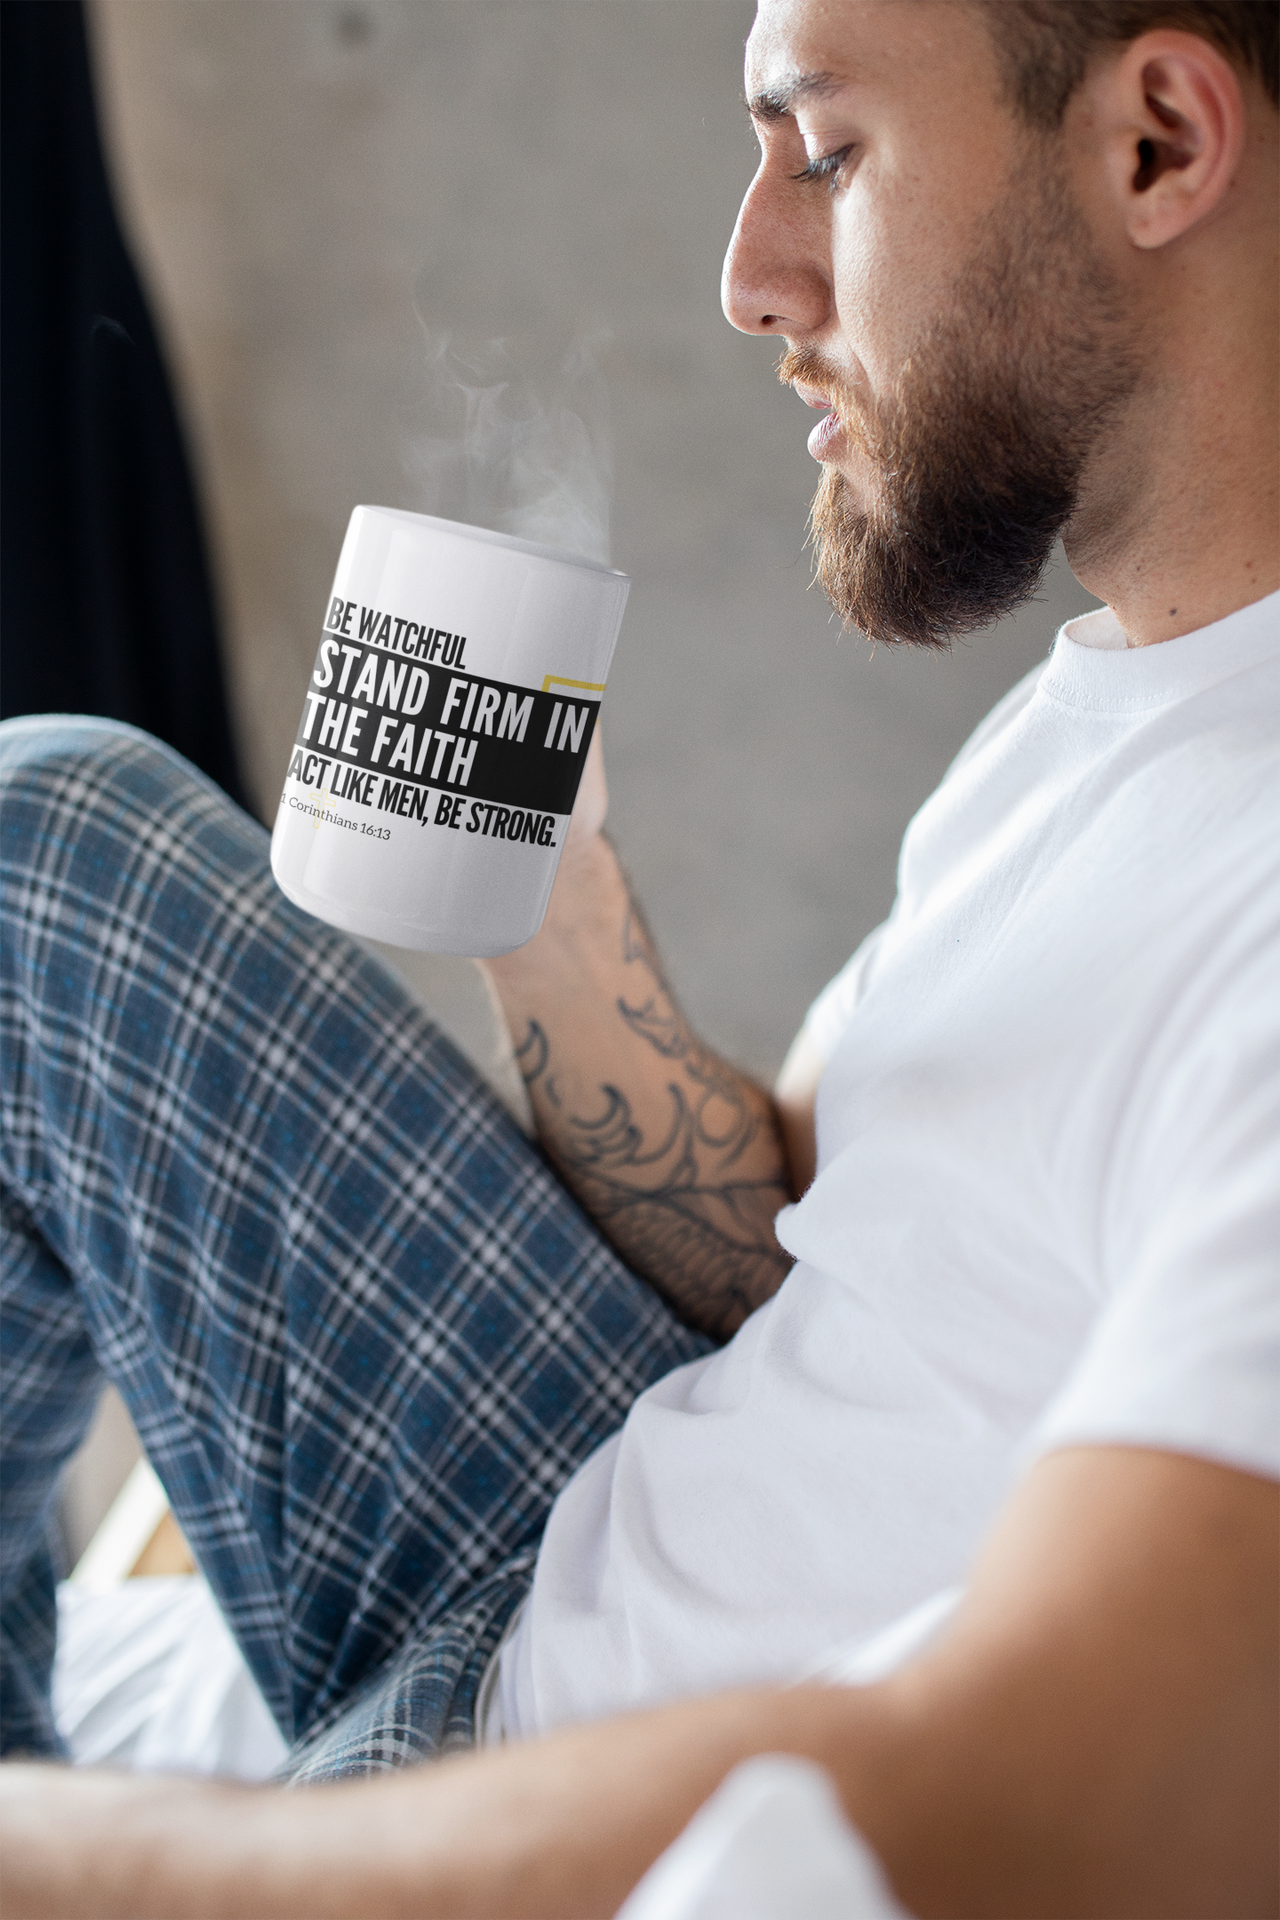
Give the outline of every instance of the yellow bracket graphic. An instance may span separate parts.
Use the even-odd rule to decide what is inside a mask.
[[[548,692],[554,684],[564,687],[603,693],[605,689],[605,683],[591,683],[579,680],[565,678],[548,674],[544,678],[541,691]]]

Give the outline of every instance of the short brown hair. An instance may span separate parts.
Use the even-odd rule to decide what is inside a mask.
[[[1001,61],[1006,93],[1014,109],[1030,125],[1045,132],[1056,129],[1093,56],[1104,48],[1122,46],[1155,27],[1175,28],[1200,35],[1262,82],[1272,102],[1280,106],[1280,7],[1275,0],[978,0]]]

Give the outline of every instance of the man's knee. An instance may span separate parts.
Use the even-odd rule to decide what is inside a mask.
[[[134,726],[102,717],[54,714],[19,717],[0,723],[0,803],[4,809],[3,856],[8,859],[23,857],[23,820],[34,832],[47,832],[54,819],[69,830],[73,815],[82,821],[101,816],[104,805],[118,821],[131,815],[154,820],[193,808],[203,814],[225,811],[241,827],[249,824],[238,808],[202,773],[169,746]]]
[[[145,753],[150,749],[161,757],[179,758],[151,736],[125,723],[97,716],[44,714],[20,716],[0,722],[0,786],[5,787],[31,769],[118,754],[122,747]]]
[[[84,898],[106,898],[126,871],[134,888],[149,889],[185,861],[233,890],[260,879],[266,860],[267,834],[204,775],[170,747],[134,727],[94,716],[23,716],[0,724],[0,857],[6,894],[11,904],[26,896],[18,891],[41,879]]]

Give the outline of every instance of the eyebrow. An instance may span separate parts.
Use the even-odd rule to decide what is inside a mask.
[[[791,115],[798,104],[805,100],[826,98],[840,91],[848,83],[827,71],[814,71],[763,90],[745,102],[753,121],[776,122]]]

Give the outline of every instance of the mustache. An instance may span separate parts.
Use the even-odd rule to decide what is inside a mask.
[[[776,373],[781,384],[792,386],[799,382],[823,392],[838,415],[847,435],[869,452],[873,451],[873,431],[865,416],[861,402],[838,368],[824,358],[819,349],[807,343],[797,347],[788,347],[777,362]]]

